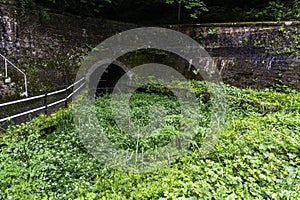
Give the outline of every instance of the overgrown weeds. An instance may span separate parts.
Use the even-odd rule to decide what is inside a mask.
[[[217,143],[210,153],[203,156],[199,156],[203,134],[209,126],[210,118],[210,101],[201,101],[207,98],[207,89],[202,82],[192,82],[198,96],[202,116],[200,136],[192,146],[175,162],[156,171],[149,173],[127,173],[108,168],[100,161],[95,158],[86,150],[81,141],[74,125],[70,109],[62,110],[55,114],[48,116],[41,116],[28,123],[9,128],[0,139],[0,199],[133,199],[299,199],[300,195],[300,143],[300,96],[298,92],[293,90],[286,90],[282,93],[272,89],[259,90],[247,89],[239,89],[229,86],[225,86],[228,107],[226,124]],[[160,102],[161,107],[165,107],[171,121],[167,121],[168,125],[174,126],[174,132],[178,123],[178,103],[174,97],[150,93],[135,94],[132,98],[130,116],[134,122],[144,125],[150,122],[149,114],[151,102]],[[130,138],[119,130],[112,118],[109,104],[110,96],[105,95],[96,100],[96,108],[100,121],[107,129],[107,136],[121,147],[127,149],[133,148],[134,137]],[[152,143],[147,140],[144,145],[151,151],[151,145],[163,144],[171,138],[165,131]]]

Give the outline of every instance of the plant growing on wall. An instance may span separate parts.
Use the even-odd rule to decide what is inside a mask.
[[[20,5],[22,14],[24,14],[26,9],[34,6],[34,0],[20,0],[19,5]]]
[[[212,36],[216,35],[217,31],[217,30],[213,28],[214,29],[209,29],[208,31],[208,35]]]

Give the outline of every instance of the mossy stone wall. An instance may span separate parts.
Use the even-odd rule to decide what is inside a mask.
[[[22,13],[21,9],[17,7],[15,1],[9,0],[1,0],[0,5],[0,52],[6,56],[28,74],[29,86],[29,94],[33,95],[48,90],[55,90],[70,84],[73,80],[83,58],[91,49],[107,38],[123,31],[138,27],[134,24],[82,17],[68,14],[57,13],[49,10],[29,11]],[[164,26],[185,33],[203,45],[212,57],[221,72],[224,82],[243,87],[256,87],[261,88],[283,83],[293,88],[300,89],[299,79],[300,75],[299,56],[300,26],[299,22],[294,22],[290,25],[284,22],[258,22],[254,23],[235,23]],[[159,54],[158,58],[150,58],[151,62],[156,61],[172,65],[182,73],[190,73],[189,78],[199,78],[186,70],[188,62],[174,59],[169,55]],[[16,82],[17,86],[21,84],[21,80]],[[133,65],[132,61],[124,64]],[[148,56],[141,56],[142,60]]]

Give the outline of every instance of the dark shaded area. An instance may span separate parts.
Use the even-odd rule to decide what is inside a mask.
[[[123,68],[115,64],[110,64],[99,80],[97,87],[96,94],[96,96],[98,96],[104,93],[112,93],[119,79],[126,73]]]
[[[76,0],[58,0],[54,1],[48,0],[27,0],[27,7],[39,6],[46,8],[54,9],[62,13],[66,12],[78,15],[109,19],[127,22],[131,22],[143,24],[169,24],[178,23],[178,11],[179,7],[177,3],[167,5],[166,0],[152,0],[154,1],[142,0],[138,1],[132,0],[92,0],[88,1]],[[202,12],[200,16],[196,19],[191,18],[190,15],[195,12],[196,8],[188,9],[183,5],[180,8],[181,12],[180,23],[193,23],[216,22],[247,21],[280,20],[278,19],[285,20],[299,17],[299,11],[300,3],[296,0],[286,1],[288,0],[265,0],[267,1],[255,0],[250,1],[242,0],[226,0],[222,1],[212,0],[203,0],[208,10],[207,12]]]
[[[143,86],[138,88],[136,91],[137,92],[143,93],[147,93],[151,94],[152,93],[164,95],[175,97],[177,96],[168,88],[161,84],[147,84]]]
[[[140,49],[133,52],[131,52],[127,53],[119,58],[121,62],[126,64],[129,68],[133,68],[140,65],[152,63],[159,63],[173,68],[177,71],[179,72],[187,79],[202,80],[202,79],[193,73],[194,67],[195,66],[190,65],[188,61],[178,55],[174,53],[159,49],[152,49],[148,48],[150,49]]]
[[[100,66],[91,71],[87,78],[88,82],[89,96],[93,98],[93,97],[97,97],[102,95],[103,94],[108,93],[112,93],[114,89],[118,89],[115,87],[120,78],[125,74],[127,69],[126,66],[121,66],[117,64],[113,63],[112,63],[105,69],[106,65]]]
[[[184,59],[177,55],[173,53],[161,50],[151,49],[142,49],[136,51],[127,53],[119,58],[120,62],[118,61],[109,65],[106,69],[102,68],[105,66],[100,66],[91,73],[89,80],[90,96],[93,97],[95,93],[96,97],[106,93],[112,93],[114,89],[117,90],[119,89],[115,86],[122,76],[130,69],[144,64],[153,63],[159,63],[163,64],[167,66],[172,66],[175,70],[180,72],[187,79],[203,80],[193,72],[195,70],[194,66],[190,64]],[[137,92],[144,92],[148,91],[151,92],[153,88],[148,86],[137,88]],[[121,86],[129,89],[132,87],[128,85],[125,86],[123,85]],[[163,92],[167,94],[173,96],[169,92]]]

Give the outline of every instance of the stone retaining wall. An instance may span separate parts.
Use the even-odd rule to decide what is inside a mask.
[[[35,88],[42,88],[51,83],[57,87],[63,83],[68,84],[71,80],[66,81],[66,74],[72,73],[69,78],[73,76],[77,68],[65,67],[65,62],[69,59],[71,60],[78,49],[82,52],[86,52],[108,37],[120,32],[137,27],[138,26],[134,24],[80,17],[46,10],[42,11],[27,11],[24,15],[13,0],[0,0],[0,52],[19,65],[28,73],[31,90]],[[205,47],[220,70],[225,83],[229,83],[241,87],[269,87],[277,83],[283,83],[293,88],[300,89],[299,79],[300,75],[299,44],[300,26],[298,22],[294,22],[290,25],[283,23],[269,22],[265,23],[239,23],[165,26],[165,27],[180,31],[192,37]],[[170,61],[175,67],[183,72],[187,63],[182,62]],[[31,61],[37,60],[26,64],[22,61]]]
[[[178,30],[192,37],[205,47],[214,60],[221,72],[224,82],[241,87],[255,87],[260,88],[269,87],[276,84],[284,84],[292,88],[300,90],[300,61],[299,57],[300,47],[300,22],[262,22],[260,23],[232,23],[216,24],[190,25],[177,27]]]

